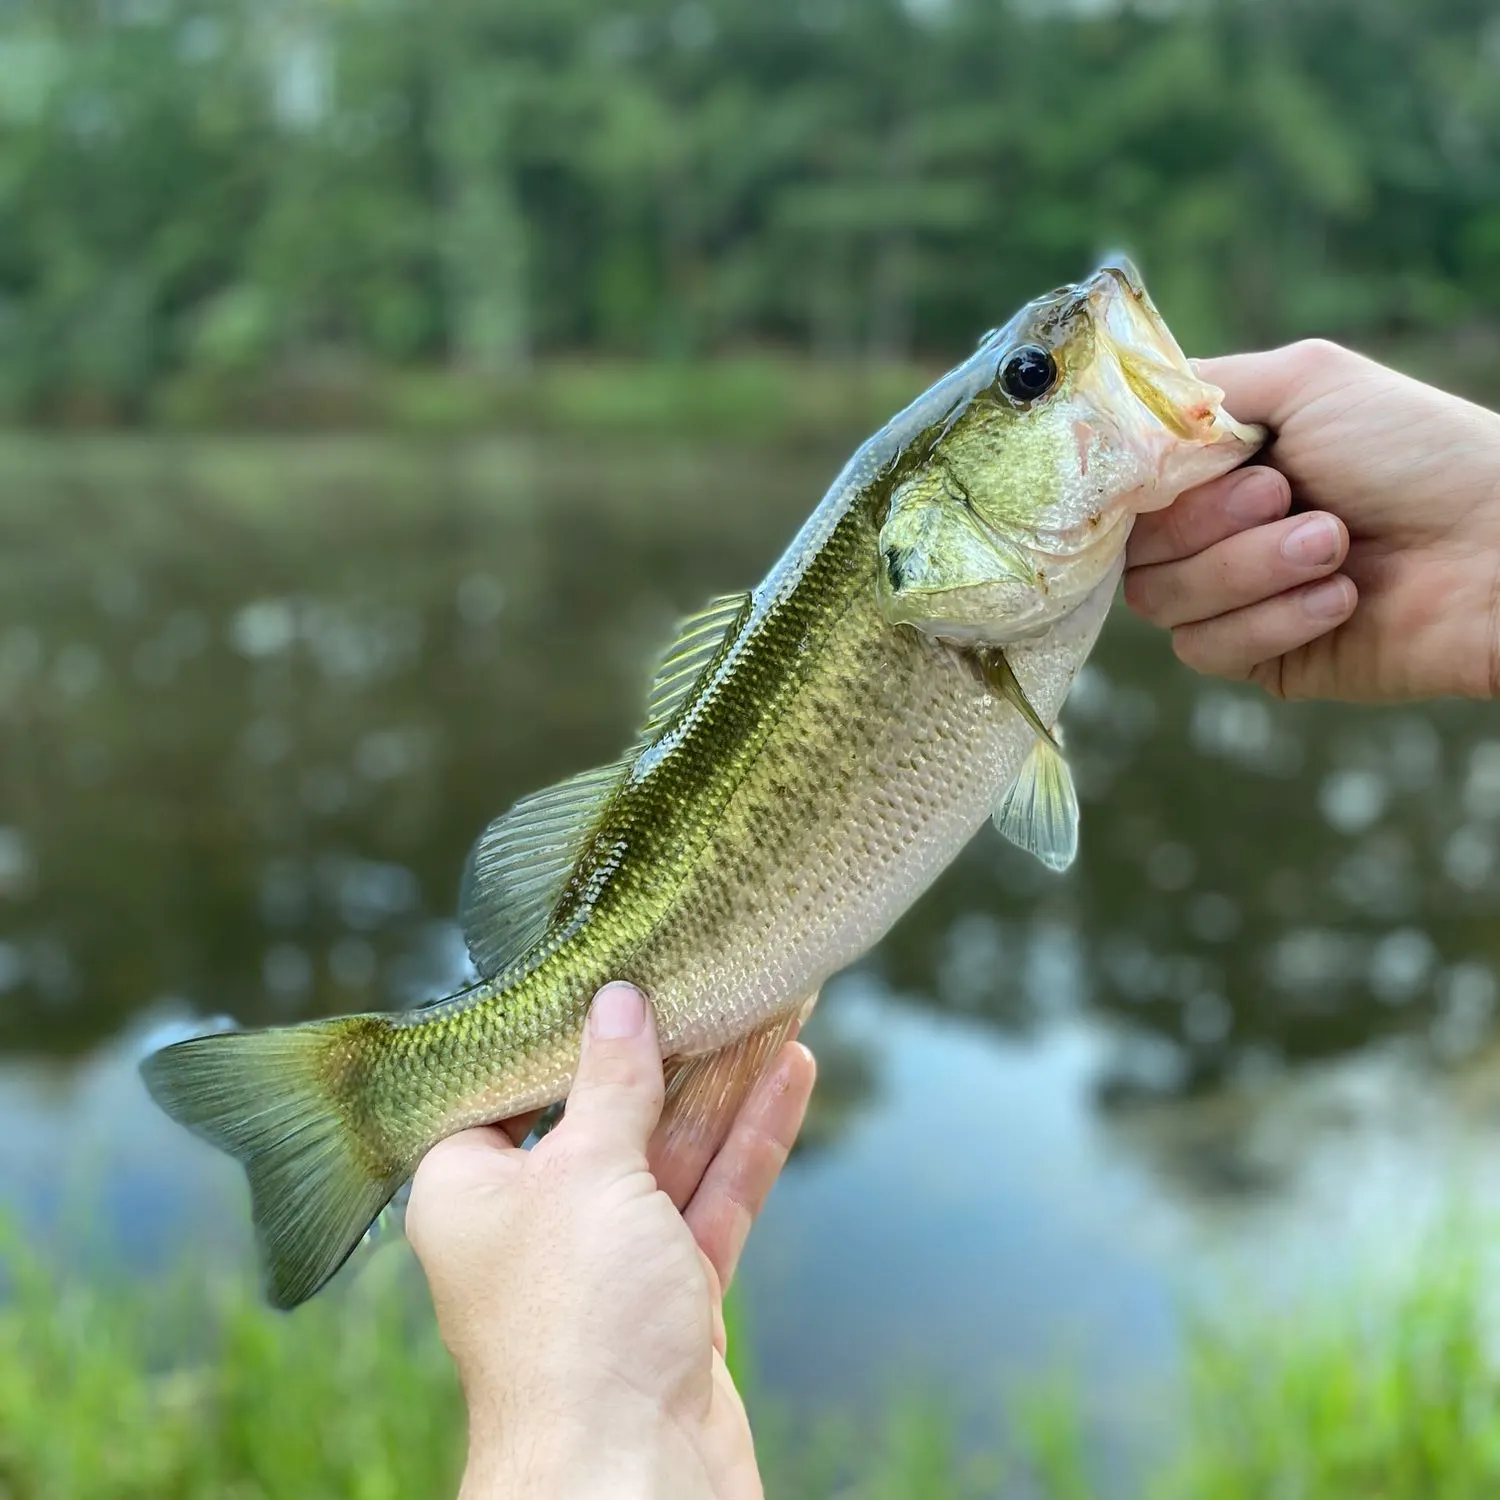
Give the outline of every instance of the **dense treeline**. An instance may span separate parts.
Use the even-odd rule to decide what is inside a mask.
[[[1131,5],[1032,0],[143,0],[0,0],[0,404],[25,413],[81,390],[120,404],[174,371],[255,372],[324,361],[502,370],[555,349],[683,356],[771,342],[838,356],[947,352],[1114,241],[1135,249],[1177,324],[1195,341],[1275,338],[1312,329],[1358,338],[1493,325],[1500,316],[1500,17],[1490,0],[1234,0]]]

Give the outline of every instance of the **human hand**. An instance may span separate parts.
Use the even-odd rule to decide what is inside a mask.
[[[1125,600],[1149,621],[1172,629],[1177,656],[1200,672],[1257,682],[1276,697],[1378,701],[1446,696],[1492,697],[1500,690],[1500,416],[1400,374],[1334,344],[1311,340],[1278,350],[1201,361],[1199,371],[1226,391],[1226,407],[1241,421],[1266,423],[1275,433],[1267,464],[1246,467],[1186,493],[1167,509],[1140,517],[1128,545]]]
[[[815,1079],[811,1053],[789,1041],[750,1096],[713,1159],[654,1163],[687,1200],[681,1211],[658,1185],[646,1152],[663,1103],[663,1076],[652,1010],[629,985],[609,985],[595,999],[564,1120],[529,1152],[517,1148],[530,1122],[465,1131],[434,1147],[417,1170],[407,1211],[407,1233],[429,1279],[440,1331],[459,1369],[470,1416],[469,1457],[460,1500],[532,1495],[554,1500],[760,1500],[762,1492],[744,1408],[726,1367],[722,1301],[747,1235],[796,1138]]]

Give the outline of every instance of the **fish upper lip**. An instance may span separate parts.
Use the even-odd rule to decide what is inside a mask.
[[[1130,257],[1122,253],[1115,253],[1105,258],[1090,278],[1091,282],[1097,282],[1102,278],[1110,278],[1119,286],[1139,300],[1146,296],[1144,280],[1138,268]]]
[[[1114,348],[1119,364],[1138,399],[1178,436],[1191,441],[1215,441],[1226,418],[1235,435],[1249,441],[1250,434],[1223,410],[1224,392],[1198,374],[1155,307],[1133,263],[1121,256],[1117,261],[1106,261],[1085,283],[1084,294],[1092,310],[1098,338]]]
[[[1196,377],[1185,355],[1152,303],[1137,269],[1128,259],[1121,257],[1118,262],[1106,262],[1089,278],[1085,288],[1086,299],[1094,312],[1100,332],[1117,347],[1126,346],[1136,360],[1157,365],[1175,375]],[[1126,298],[1134,307],[1126,306],[1125,313],[1132,323],[1128,331],[1116,327],[1111,316],[1114,308]]]

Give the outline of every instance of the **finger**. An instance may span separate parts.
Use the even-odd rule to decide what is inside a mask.
[[[683,1210],[697,1190],[710,1164],[729,1136],[722,1124],[719,1129],[670,1130],[670,1120],[664,1116],[648,1145],[648,1165],[660,1189],[668,1195],[679,1210]],[[800,1016],[789,1025],[783,1044],[796,1038],[802,1025]],[[735,1118],[749,1103],[760,1080],[756,1080],[742,1099]],[[779,1049],[765,1069],[770,1073],[781,1056]],[[734,1128],[732,1119],[726,1129]]]
[[[732,1279],[750,1229],[780,1173],[803,1122],[817,1072],[812,1054],[801,1043],[789,1042],[739,1113],[728,1137],[683,1215],[726,1290]]]
[[[1357,604],[1357,590],[1350,578],[1338,575],[1213,618],[1181,626],[1173,631],[1173,645],[1178,658],[1198,672],[1236,679],[1246,679],[1263,663],[1277,659],[1323,635],[1348,619]]]
[[[1187,491],[1165,509],[1143,514],[1137,519],[1127,546],[1127,566],[1133,569],[1190,557],[1241,531],[1285,517],[1291,504],[1290,485],[1278,470],[1254,464]]]
[[[709,1126],[691,1131],[679,1131],[673,1138],[664,1122],[657,1127],[647,1148],[648,1167],[658,1186],[680,1211],[691,1200],[720,1145],[716,1131]]]
[[[421,1161],[414,1176],[414,1188],[421,1177],[434,1178],[438,1176],[449,1182],[459,1177],[470,1179],[482,1178],[497,1157],[511,1157],[518,1153],[518,1145],[500,1125],[483,1125],[458,1132],[433,1145]]]
[[[555,1132],[560,1139],[587,1140],[642,1153],[663,1108],[664,1082],[654,1018],[644,996],[631,985],[612,983],[601,989],[594,999],[585,1028],[580,1058],[563,1119]]]
[[[1347,379],[1349,366],[1362,362],[1362,357],[1325,340],[1306,340],[1277,349],[1194,361],[1195,367],[1202,378],[1225,391],[1224,408],[1239,421],[1264,424],[1274,431],[1282,427],[1295,410],[1314,393]]]
[[[699,1253],[708,1290],[713,1323],[712,1334],[713,1346],[721,1357],[727,1357],[727,1329],[724,1308],[724,1289],[719,1280],[716,1267],[700,1247]]]
[[[1126,580],[1125,597],[1130,606],[1152,623],[1169,628],[1222,615],[1283,593],[1335,571],[1343,562],[1350,544],[1346,527],[1337,517],[1324,513],[1295,516],[1231,536],[1192,557],[1133,570]]]

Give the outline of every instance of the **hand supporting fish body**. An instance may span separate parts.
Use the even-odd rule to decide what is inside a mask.
[[[246,1165],[270,1300],[293,1307],[327,1282],[426,1150],[449,1133],[557,1101],[568,1092],[590,997],[609,978],[633,981],[652,998],[669,1079],[664,1135],[714,1142],[823,980],[870,948],[993,814],[1003,833],[1059,869],[1076,851],[1077,805],[1053,728],[1111,604],[1133,516],[1239,464],[1264,437],[1223,414],[1221,393],[1196,378],[1128,264],[1121,263],[1034,301],[859,450],[757,591],[718,599],[685,623],[658,669],[641,734],[620,761],[521,800],[481,835],[465,877],[461,917],[480,983],[422,1009],[193,1039],[146,1059],[145,1080],[163,1109]]]

